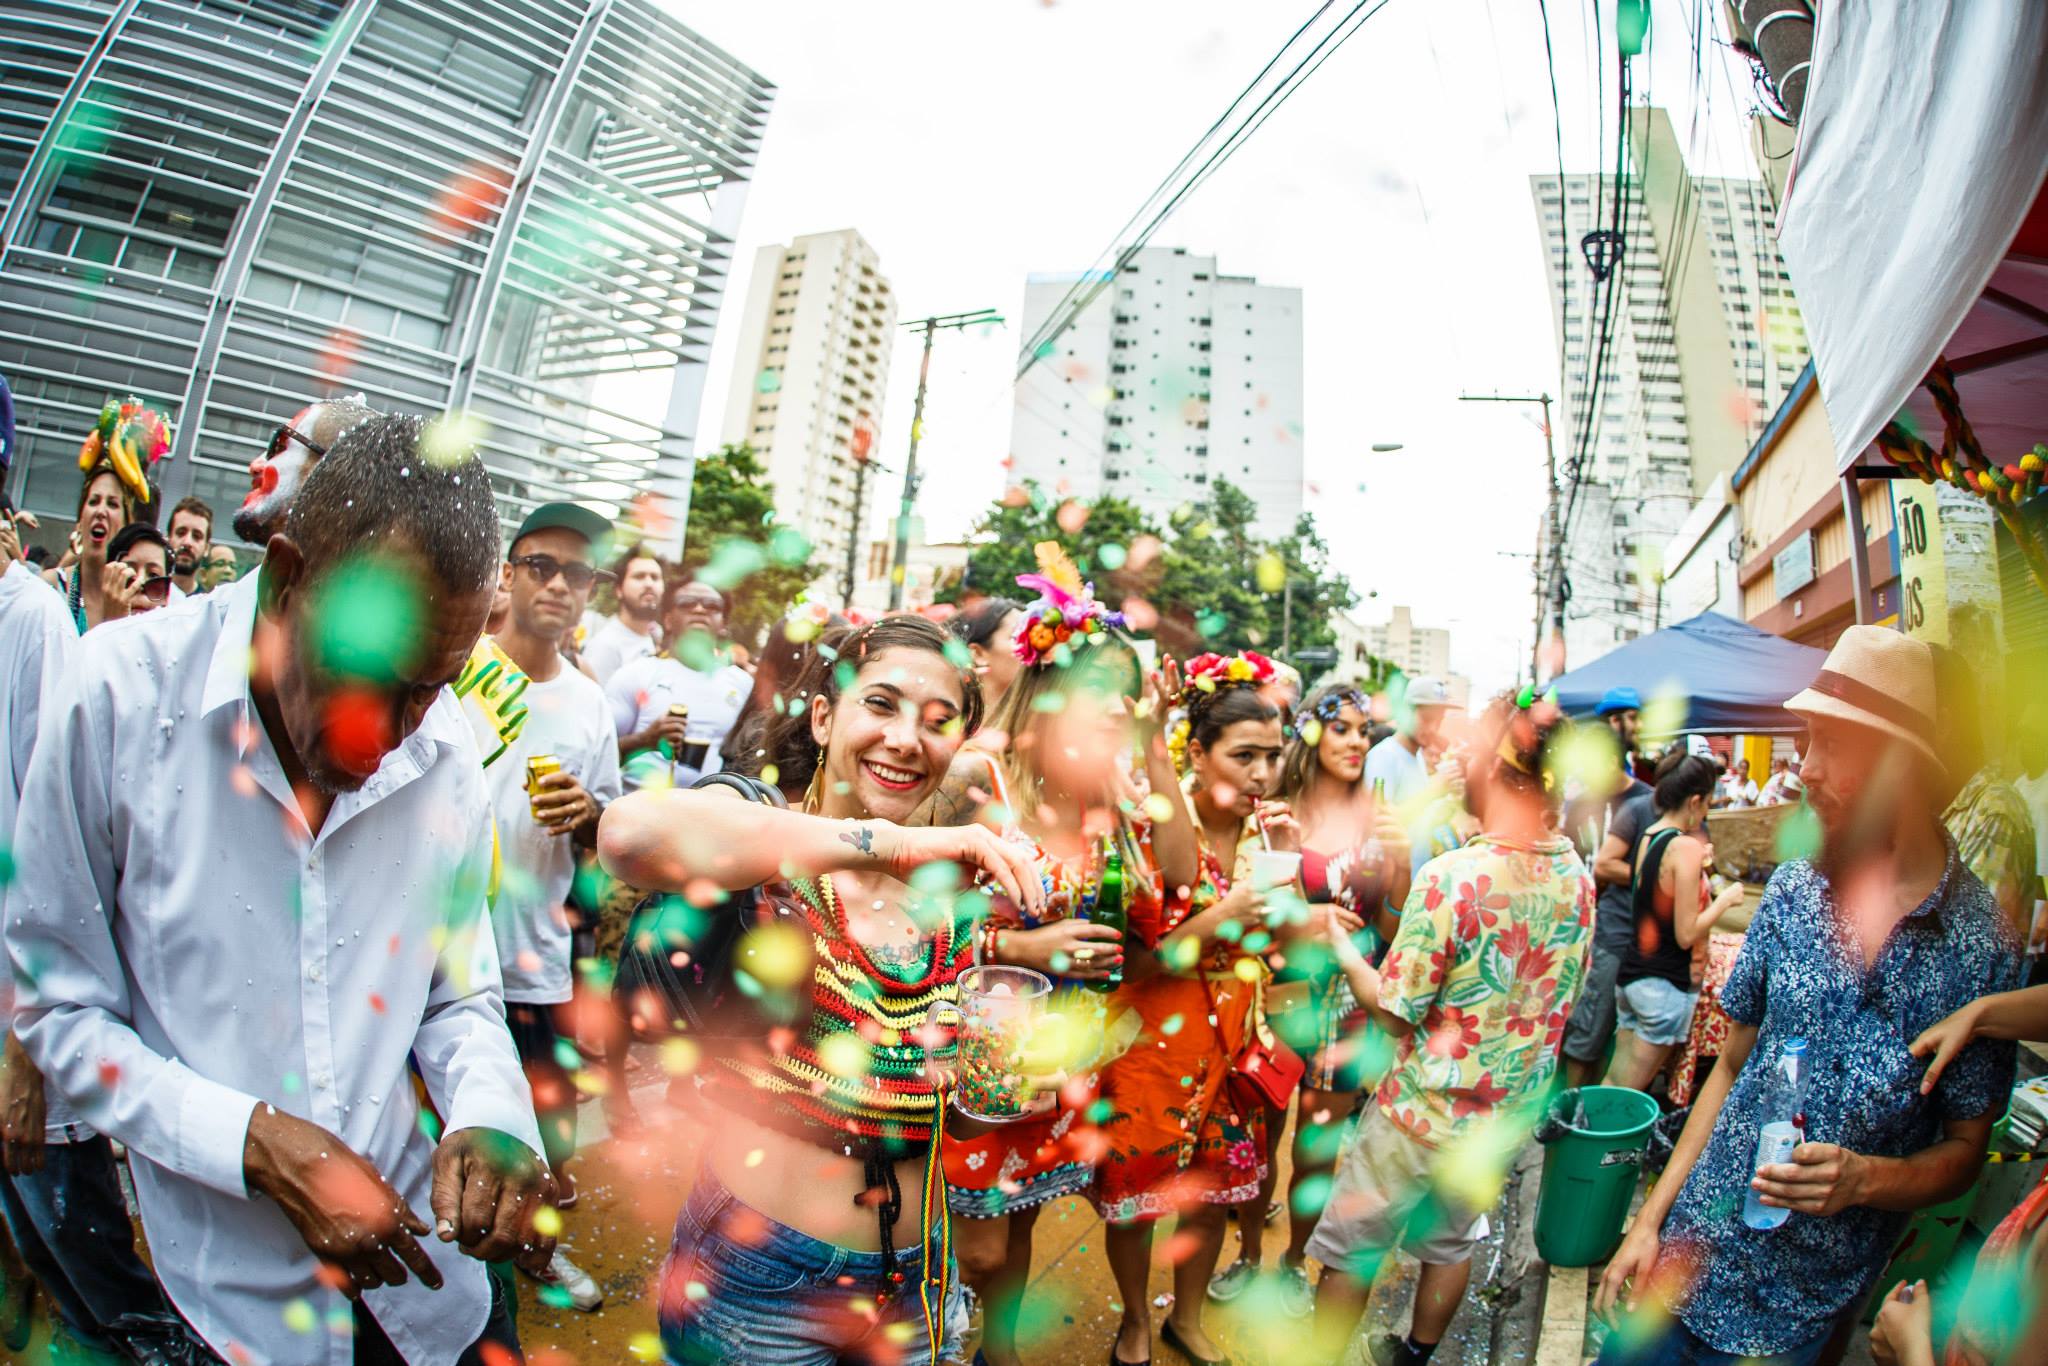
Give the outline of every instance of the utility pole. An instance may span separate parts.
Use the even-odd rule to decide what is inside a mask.
[[[912,509],[921,479],[916,463],[928,385],[929,369],[936,330],[954,330],[977,325],[1000,325],[1004,319],[993,309],[982,309],[968,313],[929,316],[902,325],[923,330],[923,348],[899,515],[896,522],[893,559],[890,568],[889,610],[900,610],[903,604]]]
[[[858,558],[862,544],[861,525],[869,461],[865,456],[856,456],[856,480],[853,498],[853,528],[849,538],[843,578],[843,606],[850,610],[858,581]]]
[[[1531,659],[1531,686],[1540,685],[1543,634],[1542,619],[1546,600],[1550,607],[1552,633],[1562,642],[1565,622],[1565,580],[1563,572],[1563,544],[1562,509],[1557,478],[1551,412],[1552,396],[1545,393],[1537,396],[1461,395],[1460,402],[1540,403],[1543,414],[1543,431],[1546,443],[1547,532],[1549,543],[1548,555],[1538,554],[1535,564],[1536,584],[1535,625]]]

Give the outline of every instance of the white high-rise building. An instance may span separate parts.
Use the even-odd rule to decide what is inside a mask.
[[[1583,481],[1566,534],[1566,667],[1575,667],[1652,628],[1657,616],[1658,559],[1699,498],[1736,466],[1797,378],[1808,357],[1803,322],[1777,249],[1770,188],[1759,180],[1691,176],[1665,110],[1632,110],[1629,149],[1633,166],[1623,211],[1624,247],[1597,403],[1584,444],[1574,444],[1586,417],[1602,326],[1593,306],[1602,298],[1582,246],[1589,234],[1612,229],[1616,181],[1611,175],[1531,177],[1558,335],[1564,395],[1555,433],[1562,483],[1571,451],[1581,452]]]
[[[1303,509],[1302,297],[1299,288],[1264,285],[1249,277],[1220,275],[1213,257],[1191,255],[1183,249],[1145,248],[1098,295],[1016,386],[1011,441],[1014,482],[1034,481],[1049,494],[1090,500],[1109,493],[1133,502],[1162,525],[1177,507],[1206,498],[1213,480],[1225,480],[1247,492],[1258,505],[1258,533],[1274,537],[1290,531]],[[1033,275],[1027,282],[1023,322],[1027,336],[1037,329],[1081,276]]]
[[[758,251],[740,325],[739,344],[723,430],[725,443],[750,445],[761,454],[774,486],[777,513],[811,540],[823,583],[841,583],[851,549],[861,547],[877,480],[872,470],[856,498],[859,463],[871,457],[881,420],[896,317],[896,300],[874,250],[854,229],[799,236],[789,246],[770,245]]]

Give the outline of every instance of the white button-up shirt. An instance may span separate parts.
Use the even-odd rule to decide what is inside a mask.
[[[79,637],[63,598],[24,562],[16,559],[0,577],[0,851],[12,851],[19,795],[35,745],[41,712],[54,695]],[[45,1088],[45,1137],[55,1143],[93,1136],[58,1095]],[[0,986],[0,1032],[12,1026],[11,974]]]
[[[18,883],[8,904],[5,943],[19,987],[17,1029],[30,1056],[91,1123],[126,1144],[156,1269],[175,1305],[224,1358],[289,1366],[350,1366],[347,1303],[315,1280],[316,1259],[275,1205],[244,1187],[244,1137],[259,1102],[325,1126],[375,1166],[429,1223],[432,1143],[423,1132],[407,1061],[415,1060],[446,1129],[496,1128],[541,1151],[530,1095],[503,1019],[499,973],[483,897],[491,854],[480,760],[456,700],[444,694],[359,791],[338,795],[317,837],[309,833],[250,696],[247,681],[258,578],[94,631],[80,642],[61,705],[49,709],[23,792]],[[368,1293],[366,1304],[408,1362],[449,1364],[481,1334],[490,1303],[485,1267],[431,1236],[420,1240],[447,1281],[437,1293],[416,1281]]]

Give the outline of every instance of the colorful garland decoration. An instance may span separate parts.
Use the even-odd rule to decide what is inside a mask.
[[[2000,466],[1985,455],[1963,413],[1953,371],[1944,358],[1938,359],[1924,381],[1944,422],[1943,443],[1938,452],[1896,420],[1884,426],[1875,440],[1887,457],[1929,485],[1940,480],[1987,499],[2016,505],[2040,493],[2048,467],[2048,445],[2038,444],[2012,462]]]
[[[1064,665],[1071,661],[1071,643],[1089,644],[1105,639],[1108,632],[1125,628],[1125,618],[1095,598],[1092,583],[1082,581],[1078,568],[1055,541],[1042,541],[1033,547],[1041,572],[1016,576],[1018,585],[1036,590],[1041,595],[1024,609],[1025,617],[1014,638],[1013,653],[1028,668],[1045,664]]]
[[[152,499],[149,475],[170,450],[171,431],[163,416],[133,395],[123,401],[106,403],[79,451],[80,472],[89,472],[104,459],[137,502],[148,503]]]

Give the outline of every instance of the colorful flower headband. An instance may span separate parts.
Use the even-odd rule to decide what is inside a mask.
[[[121,482],[138,502],[149,503],[151,496],[148,474],[169,452],[171,431],[161,415],[133,396],[119,403],[110,401],[102,408],[94,428],[79,448],[79,469],[87,473],[104,458]]]
[[[1313,708],[1306,708],[1297,713],[1294,719],[1296,731],[1307,738],[1311,724],[1324,725],[1334,721],[1344,707],[1351,706],[1367,717],[1371,715],[1371,701],[1356,688],[1343,688],[1331,692],[1318,701]]]
[[[1056,542],[1043,540],[1034,547],[1040,573],[1016,576],[1019,586],[1036,590],[1041,595],[1024,609],[1025,619],[1014,636],[1013,653],[1027,668],[1049,663],[1063,665],[1070,660],[1069,646],[1077,637],[1083,645],[1103,638],[1107,632],[1125,627],[1125,618],[1120,612],[1112,612],[1094,596],[1092,584],[1083,581],[1076,566]]]
[[[1273,660],[1257,652],[1244,651],[1228,656],[1207,652],[1187,662],[1183,669],[1185,681],[1182,694],[1183,704],[1191,702],[1197,693],[1214,693],[1222,689],[1241,686],[1258,687],[1273,681],[1278,672]]]

